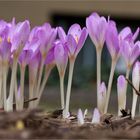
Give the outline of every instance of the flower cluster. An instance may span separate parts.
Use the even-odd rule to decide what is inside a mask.
[[[86,20],[86,24],[89,35],[94,44],[96,48],[97,60],[97,106],[100,112],[103,113],[107,113],[107,112],[109,101],[111,90],[113,79],[115,68],[119,58],[120,58],[121,55],[124,59],[126,64],[126,77],[122,76],[121,74],[118,78],[117,86],[118,96],[118,114],[120,114],[120,109],[125,109],[126,107],[126,100],[127,84],[126,79],[130,78],[129,77],[130,71],[133,65],[137,60],[140,55],[140,45],[139,41],[135,41],[137,38],[139,34],[139,28],[137,28],[136,32],[133,34],[130,28],[131,27],[127,27],[123,28],[119,34],[117,28],[115,21],[113,21],[108,18],[108,22],[105,18],[106,17],[101,17],[96,13],[92,13]],[[101,56],[103,47],[105,42],[106,42],[107,48],[110,54],[112,62],[111,67],[110,73],[107,90],[105,84],[101,83]],[[140,67],[139,62],[137,62],[134,67],[133,78],[133,83],[137,90],[139,90],[140,78]],[[135,94],[135,91],[133,91],[133,99],[132,116],[134,116],[135,112],[137,97]]]
[[[73,24],[69,29],[67,33],[60,27],[53,28],[49,23],[46,23],[41,26],[37,26],[30,30],[30,22],[27,20],[17,23],[15,22],[15,18],[9,23],[3,20],[0,20],[0,87],[0,107],[7,111],[13,111],[13,102],[17,103],[16,104],[16,110],[22,110],[24,107],[24,87],[25,73],[28,69],[29,77],[29,99],[37,98],[37,100],[29,103],[29,109],[36,108],[39,103],[42,94],[52,69],[56,66],[58,70],[60,81],[61,108],[63,109],[63,117],[66,118],[69,116],[69,107],[73,73],[75,61],[77,56],[84,44],[89,33],[89,35],[94,44],[96,48],[97,58],[97,107],[100,113],[106,113],[107,111],[109,100],[112,85],[113,77],[116,65],[120,56],[123,56],[126,63],[127,72],[126,73],[126,78],[129,78],[129,74],[132,66],[140,55],[140,41],[135,41],[139,33],[139,27],[134,34],[129,27],[124,28],[119,34],[115,22],[109,19],[107,21],[105,17],[101,17],[96,13],[92,13],[86,20],[86,27],[81,28],[79,24]],[[105,41],[112,60],[112,63],[110,75],[107,89],[104,82],[101,83],[101,56],[103,48]],[[126,82],[124,76],[120,75],[118,79],[118,83],[117,86],[118,92],[119,108],[125,108],[126,100],[127,83]],[[133,75],[133,83],[137,90],[139,90],[139,86],[140,76],[139,72],[140,68],[139,61],[135,65]],[[64,87],[64,81],[67,64],[69,64],[69,68],[68,83],[66,94],[66,98],[65,100]],[[137,96],[134,96],[133,110],[135,110]],[[7,83],[8,75],[10,75],[10,86],[8,89]],[[18,67],[20,71],[20,77],[17,76],[17,71]],[[83,116],[82,111],[79,109],[79,116]],[[81,123],[83,123],[85,119],[81,119]],[[96,121],[94,116],[94,118],[92,122]],[[78,117],[83,118],[85,117]]]

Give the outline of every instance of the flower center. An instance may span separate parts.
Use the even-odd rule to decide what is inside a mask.
[[[75,35],[76,44],[77,42],[78,44],[79,39],[78,35]]]
[[[0,36],[0,44],[2,42],[2,38]]]
[[[11,41],[10,37],[7,38],[8,43],[12,42]]]

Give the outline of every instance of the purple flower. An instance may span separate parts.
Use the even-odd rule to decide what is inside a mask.
[[[0,38],[2,39],[3,38],[7,38],[11,27],[11,24],[4,21],[5,20],[0,20]]]
[[[68,56],[66,47],[64,46],[60,40],[57,40],[54,44],[55,48],[54,49],[54,56],[57,67],[60,75],[63,75],[65,72],[68,60]]]
[[[41,54],[39,50],[36,54],[37,55],[33,55],[30,60],[29,63],[29,67],[33,70],[34,70],[38,69],[41,59]]]
[[[97,13],[93,13],[88,17],[87,17],[86,21],[86,25],[89,35],[96,47],[97,48],[102,48],[105,40],[106,29],[107,27],[107,22],[105,18],[104,17],[100,17]]]
[[[73,57],[71,58],[75,57],[74,58],[76,57],[83,46],[87,37],[87,31],[85,27],[82,29],[81,29],[80,25],[76,24],[73,24],[69,29],[67,37],[67,42],[68,54],[70,58]]]
[[[109,51],[112,58],[113,59],[115,59],[118,55],[120,51],[119,41],[118,34],[118,33],[115,22],[111,21],[109,21],[107,28],[106,37],[106,41],[107,47]]]
[[[38,29],[37,34],[38,37],[40,41],[40,50],[43,57],[46,57],[46,54],[52,46],[52,44],[54,41],[56,37],[57,33],[57,28],[52,28],[50,24],[48,23],[46,23]]]
[[[62,43],[65,44],[66,42],[66,34],[62,27],[58,27],[58,35]]]
[[[4,38],[0,44],[0,54],[1,58],[5,61],[9,61],[10,60],[11,52],[11,43],[6,40],[8,39]]]
[[[8,39],[8,42],[9,40],[12,44],[11,52],[12,50],[12,52],[17,51],[19,53],[20,53],[22,49],[25,45],[25,44],[27,41],[29,36],[30,30],[30,24],[28,20],[23,21],[25,22],[19,22],[18,24],[14,25],[14,22],[13,24],[10,31]]]
[[[22,50],[22,51],[19,57],[19,63],[23,66],[25,67],[29,62],[31,58],[32,54],[33,56],[33,51],[31,50]]]
[[[123,29],[122,30],[119,35],[119,39],[124,40],[126,40],[130,42],[133,41],[135,41],[138,36],[139,32],[139,28],[138,27],[134,34],[132,32],[130,28],[131,27],[126,27]]]
[[[54,45],[49,51],[45,60],[45,64],[47,65],[56,63],[55,62],[54,55],[54,47],[55,49]]]
[[[137,41],[134,45],[134,42],[130,42],[126,40],[123,40],[121,43],[121,53],[125,60],[127,67],[130,68],[138,57],[140,56],[140,41]]]

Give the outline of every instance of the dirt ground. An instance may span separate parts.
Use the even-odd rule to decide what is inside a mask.
[[[102,139],[114,139],[118,138],[122,139],[126,139],[130,138],[135,139],[139,139],[140,137],[140,119],[136,118],[138,119],[132,120],[131,118],[131,114],[128,113],[124,111],[121,117],[116,117],[111,114],[106,114],[101,117],[101,123],[99,124],[91,124],[91,118],[86,118],[85,120],[85,124],[81,126],[79,125],[78,125],[76,116],[72,114],[70,118],[66,120],[62,119],[62,111],[60,110],[56,110],[52,112],[49,113],[45,111],[39,110],[25,110],[27,111],[17,112],[12,112],[6,113],[1,111],[0,114],[0,139]]]

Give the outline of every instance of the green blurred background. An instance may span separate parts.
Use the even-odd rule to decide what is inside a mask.
[[[61,26],[67,31],[70,26],[75,23],[79,23],[83,28],[85,25],[85,18],[93,12],[97,12],[101,15],[106,17],[110,16],[111,19],[116,21],[119,32],[124,26],[130,26],[134,32],[140,24],[140,1],[114,0],[51,0],[41,1],[37,0],[27,1],[15,1],[9,0],[11,1],[0,1],[0,19],[3,19],[7,21],[11,21],[12,17],[16,17],[16,21],[22,21],[29,18],[32,27],[37,25],[41,25],[45,22],[50,22],[54,27]],[[71,98],[71,101],[70,105],[71,109],[76,110],[79,108],[92,110],[96,105],[96,57],[95,48],[89,37],[88,38],[84,46],[77,58],[76,63],[74,70],[73,82]],[[60,107],[59,78],[58,73],[56,68],[54,68],[50,76],[45,90],[43,96],[40,106],[49,110],[61,108]],[[109,109],[109,112],[117,112],[117,104],[116,81],[119,74],[125,74],[125,64],[123,59],[121,58],[118,63],[115,73]],[[102,81],[105,81],[106,85],[109,77],[110,67],[110,56],[105,46],[104,46],[102,58]],[[127,107],[131,109],[132,91],[130,86],[127,95],[128,93]],[[67,73],[66,75],[65,82],[65,86],[67,86]],[[28,92],[28,85],[26,90]]]

